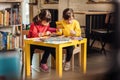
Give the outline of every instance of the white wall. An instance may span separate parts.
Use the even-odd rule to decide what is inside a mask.
[[[22,5],[22,23],[25,24],[29,24],[29,3],[28,5],[29,1],[30,0],[23,0]]]

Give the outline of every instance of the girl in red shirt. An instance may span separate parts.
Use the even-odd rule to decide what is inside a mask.
[[[46,35],[50,35],[51,33],[56,31],[56,29],[54,28],[50,28],[50,24],[49,24],[51,20],[51,13],[47,10],[42,10],[40,14],[39,14],[33,18],[33,23],[31,23],[28,37],[31,38],[42,36]],[[40,63],[40,69],[45,72],[48,72],[49,71],[48,67],[46,63],[47,63],[47,59],[48,59],[50,52],[53,56],[54,58],[55,56],[56,55],[51,53],[55,53],[55,49],[54,48],[39,46],[35,45],[31,45],[30,47],[31,59],[31,63],[32,61],[32,57],[35,49],[40,49],[44,50],[44,55],[43,53],[42,59]]]

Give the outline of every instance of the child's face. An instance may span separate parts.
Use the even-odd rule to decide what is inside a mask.
[[[65,23],[71,24],[73,20],[73,17],[69,18],[68,20],[64,20],[67,22]]]
[[[42,23],[41,24],[44,26],[48,26],[49,24],[50,23],[44,20],[40,22]]]

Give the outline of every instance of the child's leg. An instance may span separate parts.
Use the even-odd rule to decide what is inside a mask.
[[[31,57],[30,55],[31,64],[32,66],[32,60],[35,48],[36,49],[40,49],[44,50],[44,47],[36,45],[30,45],[30,53]]]
[[[56,58],[56,54],[55,50],[56,52],[55,48],[50,48],[50,52],[51,54],[54,58],[55,60]]]
[[[46,48],[44,51],[44,53],[42,57],[42,59],[40,63],[42,64],[46,64],[47,62],[47,60],[50,54],[50,52],[49,48]]]
[[[55,60],[56,59],[56,52],[55,51],[56,51],[55,48],[51,48],[51,54],[53,58],[51,58],[51,66],[52,68],[55,68],[56,62]],[[54,58],[54,59],[53,59]]]
[[[67,51],[66,60],[66,62],[69,62],[72,56],[73,52],[74,46],[68,46],[70,47],[66,47]]]
[[[34,51],[36,48],[36,46],[34,45],[30,45],[30,63],[32,66],[32,60],[34,52]]]
[[[49,72],[49,69],[46,63],[47,63],[47,60],[51,52],[54,52],[51,50],[54,50],[48,47],[47,46],[44,50],[44,55],[43,53],[42,59],[40,63],[40,69],[44,72]]]
[[[43,54],[41,62],[42,64],[46,64],[47,62],[47,60],[50,54],[51,52],[51,54],[54,58],[55,60],[55,48],[51,48],[47,47],[43,50],[45,50],[44,54]]]
[[[66,47],[67,51],[66,58],[66,62],[63,69],[66,71],[70,70],[71,66],[70,65],[70,60],[72,56],[73,52],[74,46],[69,46],[71,47]]]

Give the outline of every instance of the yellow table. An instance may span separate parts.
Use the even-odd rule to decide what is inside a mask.
[[[62,79],[62,48],[65,47],[74,45],[81,44],[81,53],[80,54],[82,55],[79,55],[80,59],[80,63],[81,67],[79,68],[84,72],[82,73],[86,73],[86,69],[87,57],[86,59],[87,55],[86,52],[87,54],[87,46],[86,48],[87,44],[87,40],[88,39],[84,38],[83,39],[79,41],[77,40],[73,40],[70,42],[58,44],[46,43],[38,41],[34,41],[33,39],[26,39],[24,40],[25,46],[25,64],[24,62],[25,66],[25,74],[26,76],[30,76],[31,75],[30,72],[30,44],[38,45],[43,46],[52,47],[56,48],[56,72],[60,79],[61,77]]]

